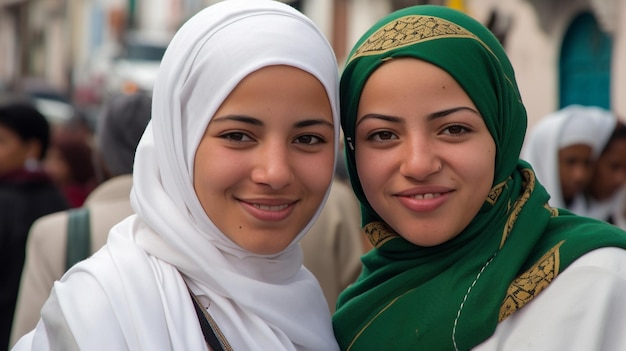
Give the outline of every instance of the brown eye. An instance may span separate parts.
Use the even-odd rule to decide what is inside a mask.
[[[469,131],[468,128],[465,127],[460,125],[453,125],[446,127],[444,130],[444,134],[456,135],[463,134]]]
[[[320,137],[312,135],[304,135],[297,137],[295,140],[296,143],[303,144],[312,145],[317,144],[323,142],[323,141]]]
[[[391,140],[396,138],[394,134],[392,132],[386,131],[382,131],[372,134],[370,138],[374,140],[382,140],[380,141],[387,140]]]
[[[237,142],[241,142],[250,141],[252,140],[249,136],[244,133],[240,132],[231,132],[229,133],[223,134],[221,137],[225,139]]]

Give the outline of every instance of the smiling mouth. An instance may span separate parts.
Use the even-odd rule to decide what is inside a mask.
[[[280,211],[288,207],[289,206],[288,204],[276,205],[270,205],[256,204],[252,204],[252,206],[258,209],[266,211]]]
[[[411,196],[410,196],[411,198],[419,200],[436,198],[441,196],[441,193],[427,193],[425,194],[419,194]]]
[[[266,222],[279,222],[288,219],[295,209],[297,201],[288,202],[289,200],[284,199],[279,201],[274,200],[274,204],[269,201],[265,203],[241,201],[241,202],[248,213],[257,219]]]

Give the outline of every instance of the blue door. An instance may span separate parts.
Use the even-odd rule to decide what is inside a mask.
[[[612,49],[612,38],[600,29],[592,13],[582,13],[573,20],[564,37],[561,50],[559,75],[560,85],[560,107],[575,104],[598,106],[610,110],[611,63]]]

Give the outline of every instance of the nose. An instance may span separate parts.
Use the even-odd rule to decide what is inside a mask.
[[[254,156],[255,165],[252,172],[251,177],[254,183],[266,185],[274,190],[278,190],[283,188],[290,184],[293,175],[289,155],[288,146],[276,141],[271,141],[259,147],[258,151]]]
[[[583,164],[573,168],[572,173],[572,182],[579,188],[578,191],[582,190],[588,183],[590,179],[592,170],[591,167]]]
[[[404,143],[404,149],[400,156],[402,157],[400,167],[400,175],[420,181],[426,180],[430,176],[438,172],[442,169],[442,162],[432,142],[427,137],[419,136],[408,138],[406,143]]]

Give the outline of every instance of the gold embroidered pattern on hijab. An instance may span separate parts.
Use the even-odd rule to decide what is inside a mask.
[[[386,242],[394,238],[401,237],[387,225],[384,223],[379,221],[375,221],[367,224],[363,228],[365,233],[371,244],[375,247],[379,247]]]
[[[536,184],[536,180],[534,172],[528,168],[524,168],[522,171],[523,180],[522,183],[523,193],[515,202],[505,225],[502,235],[501,240],[500,247],[501,249],[513,229],[514,226],[523,207],[527,202],[530,198]]]
[[[493,205],[495,204],[502,193],[507,184],[507,183],[511,178],[509,177],[508,179],[492,187],[492,188],[487,196],[486,200],[489,204]]]
[[[358,57],[379,54],[389,50],[414,44],[419,42],[442,38],[446,37],[451,38],[472,38],[480,42],[480,39],[470,32],[454,23],[437,17],[412,15],[399,18],[382,27],[367,38],[356,50],[349,61],[351,61]]]
[[[502,321],[529,302],[551,283],[554,278],[559,274],[560,266],[560,260],[559,249],[564,241],[561,241],[551,249],[530,268],[519,276],[510,284],[505,297],[500,308],[499,321]]]

